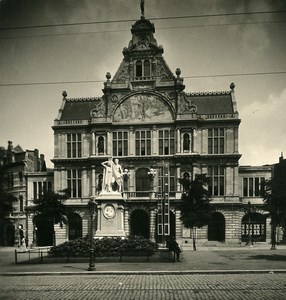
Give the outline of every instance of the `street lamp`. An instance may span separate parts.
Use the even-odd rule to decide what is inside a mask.
[[[95,269],[94,253],[93,242],[93,221],[95,210],[96,204],[97,204],[94,199],[90,199],[88,203],[88,208],[90,215],[91,220],[90,225],[90,245],[91,243],[89,265],[88,271],[94,271]]]

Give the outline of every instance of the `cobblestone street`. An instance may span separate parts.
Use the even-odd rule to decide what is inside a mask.
[[[286,274],[264,273],[266,274],[223,274],[201,275],[197,274],[161,275],[98,275],[94,274],[86,275],[52,275],[30,276],[0,276],[0,300],[23,299],[40,299],[44,300],[49,299],[123,299],[222,299],[268,299],[285,299],[286,289]]]

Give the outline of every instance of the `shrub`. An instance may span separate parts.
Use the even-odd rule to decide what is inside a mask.
[[[116,237],[105,237],[101,239],[93,239],[93,246],[96,256],[116,256],[121,254],[128,255],[128,254],[145,253],[149,255],[153,255],[158,247],[156,243],[149,240],[143,237],[139,236],[131,236],[126,238]],[[87,237],[83,238],[78,238],[78,239],[65,242],[57,246],[52,247],[48,253],[54,256],[66,256],[68,252],[70,256],[89,256],[90,250],[90,238]]]

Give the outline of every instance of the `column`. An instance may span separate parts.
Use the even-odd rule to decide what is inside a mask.
[[[92,189],[91,190],[91,195],[94,196],[95,196],[96,191],[96,187],[95,172],[95,167],[93,164],[91,167],[92,176],[91,177],[91,182],[92,180],[91,185]]]
[[[96,144],[95,133],[93,130],[91,133],[91,156],[95,156],[96,150],[95,150],[96,148]]]
[[[179,128],[177,128],[177,150],[176,148],[177,152],[177,153],[181,153],[181,140],[182,142],[181,136],[181,132]]]
[[[237,127],[233,128],[234,133],[233,131],[234,148],[234,153],[238,153],[239,152],[238,149],[238,127]]]
[[[177,182],[176,193],[176,199],[180,199],[181,195],[181,184],[180,184],[178,179],[182,178],[181,177],[181,168],[178,166],[177,165],[176,172],[176,177],[177,181],[175,182]]]
[[[201,150],[202,154],[206,154],[208,149],[208,144],[207,129],[202,129],[202,135],[201,133],[202,139],[201,143],[202,147]]]
[[[86,197],[90,196],[88,194],[88,190],[87,175],[87,169],[84,167],[83,166],[82,173],[82,197]]]
[[[130,233],[129,226],[129,212],[126,208],[124,211],[124,229],[126,236],[129,236],[129,231]]]
[[[152,154],[154,155],[158,155],[158,132],[155,126],[154,126],[152,130]]]
[[[112,150],[112,143],[111,132],[109,131],[107,131],[107,135],[106,148],[106,155],[111,156]]]
[[[130,128],[129,135],[129,154],[130,156],[134,156],[135,154],[135,133],[133,128]]]

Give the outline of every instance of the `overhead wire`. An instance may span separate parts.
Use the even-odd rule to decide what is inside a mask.
[[[246,22],[228,23],[208,24],[190,25],[178,26],[156,27],[156,30],[175,29],[194,28],[215,27],[243,25],[247,25],[268,24],[274,24],[285,23],[286,21],[286,20],[282,20],[280,21],[262,21]],[[0,40],[3,39],[19,39],[43,37],[62,36],[82,35],[93,34],[115,33],[120,32],[128,32],[131,30],[129,29],[124,29],[120,30],[119,29],[115,30],[111,30],[93,31],[79,32],[63,33],[41,34],[33,35],[15,36],[1,37],[0,35]]]
[[[203,75],[183,76],[181,77],[184,79],[208,78],[226,77],[249,76],[273,75],[286,74],[286,71],[276,71],[272,72],[261,72],[243,73],[223,74]],[[93,83],[102,83],[105,81],[103,80],[80,80],[76,81],[71,81],[45,82],[36,82],[16,83],[0,83],[0,87],[21,86],[43,85],[49,85],[68,84],[72,84]]]
[[[57,27],[74,26],[87,25],[100,24],[121,23],[138,21],[135,19],[123,19],[119,20],[115,20],[97,21],[82,22],[64,23],[54,24],[32,25],[23,26],[5,27],[0,27],[0,31],[7,30],[14,30],[42,28]],[[167,20],[182,19],[201,18],[212,17],[233,16],[248,15],[252,15],[271,14],[286,13],[286,10],[280,10],[276,11],[267,11],[247,12],[229,13],[209,14],[193,15],[179,16],[159,17],[149,18],[149,20]]]

